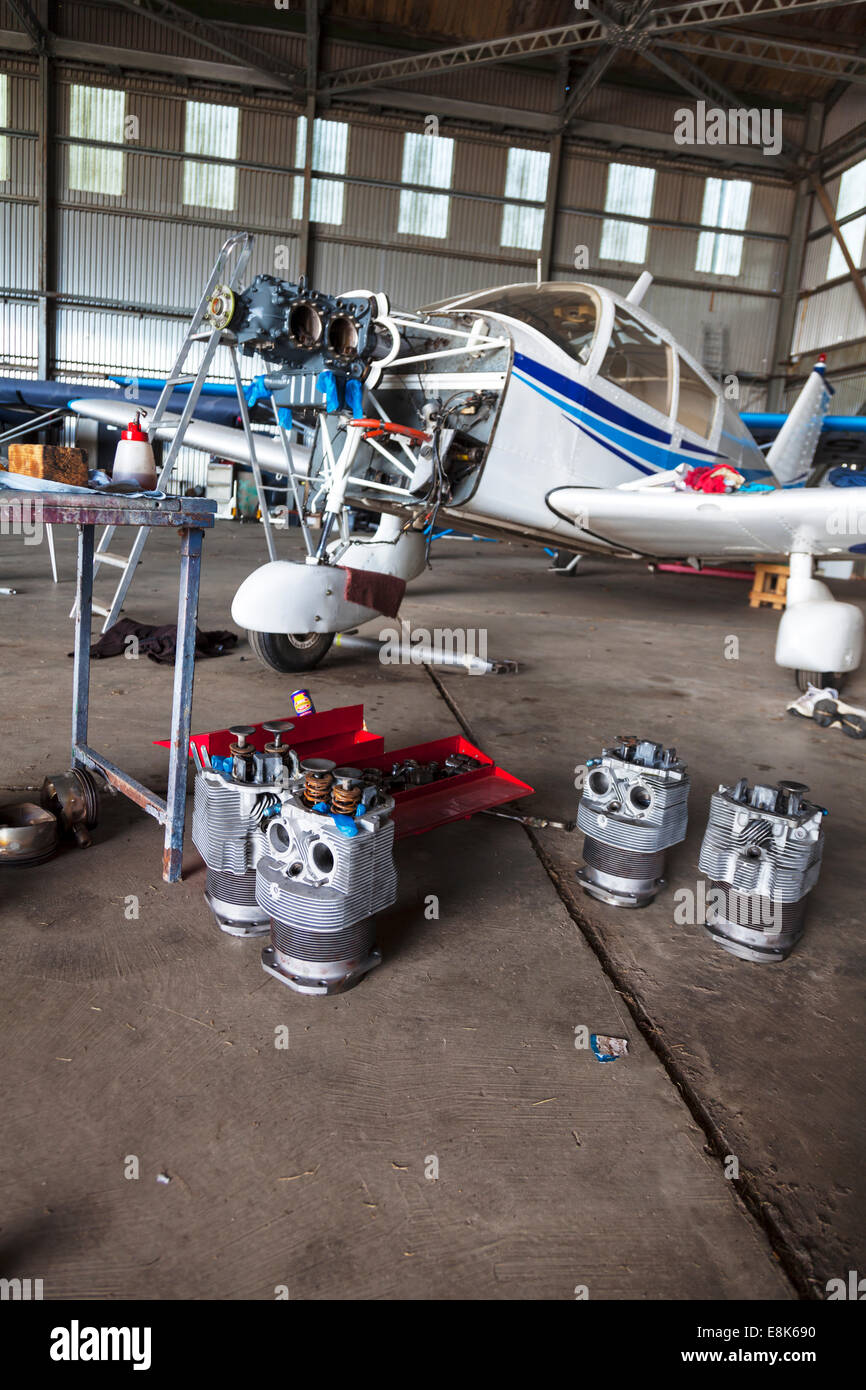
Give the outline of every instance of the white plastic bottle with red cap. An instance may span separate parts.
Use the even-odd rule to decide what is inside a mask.
[[[154,455],[146,433],[140,428],[140,413],[136,413],[135,420],[129,424],[122,434],[116,449],[112,477],[114,482],[134,482],[144,490],[152,490],[156,488],[157,479]]]

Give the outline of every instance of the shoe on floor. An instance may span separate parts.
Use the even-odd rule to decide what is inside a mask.
[[[787,706],[788,712],[797,716],[812,719],[821,727],[825,728],[839,725],[847,736],[855,738],[866,738],[866,710],[849,704],[840,699],[838,691],[830,687],[821,689],[809,684],[807,691]]]
[[[787,706],[788,713],[810,719],[815,718],[815,707],[818,702],[825,704],[838,701],[839,696],[838,691],[830,687],[821,689],[809,683],[807,690]],[[815,722],[822,723],[820,719]]]

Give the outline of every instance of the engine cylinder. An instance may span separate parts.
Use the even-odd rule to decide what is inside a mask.
[[[347,990],[382,961],[376,945],[374,915],[390,906],[396,898],[397,878],[393,860],[394,823],[390,818],[394,800],[382,795],[375,806],[358,806],[353,816],[332,810],[323,802],[311,808],[305,797],[302,783],[284,800],[280,814],[270,820],[263,835],[265,846],[256,866],[256,899],[261,909],[270,915],[270,941],[261,954],[264,970],[297,992],[325,995]],[[340,769],[344,777],[353,769]]]
[[[583,865],[576,874],[586,893],[613,906],[637,908],[651,902],[662,886],[667,848],[683,840],[687,825],[689,780],[684,763],[677,758],[676,749],[625,735],[589,763],[578,810],[577,825],[584,833]]]
[[[255,866],[263,845],[262,825],[266,815],[278,806],[281,784],[238,780],[231,769],[237,758],[225,758],[226,769],[223,773],[210,768],[196,775],[193,802],[192,838],[207,867],[205,898],[221,930],[230,935],[245,937],[266,935],[269,930],[269,917],[255,901]],[[253,770],[243,759],[240,766],[246,776]]]
[[[750,786],[744,778],[731,787],[721,786],[711,798],[708,822],[700,853],[699,868],[711,879],[704,924],[709,936],[725,950],[741,958],[763,963],[785,960],[804,933],[807,899],[819,876],[824,844],[823,825],[824,809],[806,801],[807,786],[786,780],[773,787],[761,785]]]

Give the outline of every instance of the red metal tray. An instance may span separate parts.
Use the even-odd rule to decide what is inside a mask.
[[[452,736],[379,754],[356,758],[351,766],[389,769],[394,762],[412,758],[420,762],[441,761],[450,753],[462,753],[481,761],[482,766],[464,773],[394,793],[396,838],[422,833],[455,820],[468,818],[478,812],[532,793],[534,789],[499,767],[483,752],[462,736]]]
[[[275,716],[253,726],[255,731],[248,741],[260,752],[273,736],[264,729],[264,723],[275,722],[280,718],[293,718],[293,728],[283,737],[286,744],[296,749],[300,757],[321,757],[336,758],[339,753],[344,763],[351,754],[354,763],[356,750],[375,754],[384,750],[384,738],[367,731],[363,717],[363,705],[359,704],[302,716]],[[190,735],[190,757],[193,743],[213,756],[228,756],[232,739],[229,728]],[[156,740],[156,746],[170,747],[170,740]]]
[[[462,753],[478,760],[482,767],[394,794],[394,818],[396,839],[424,832],[533,793],[533,788],[499,767],[484,753],[463,736],[456,735],[385,752],[383,737],[368,732],[363,721],[363,705],[354,705],[297,718],[285,741],[302,757],[325,756],[344,766],[390,768],[394,762],[412,758],[420,762],[441,761],[450,753]],[[228,728],[190,736],[190,742],[214,755],[226,756],[232,739]],[[262,727],[265,721],[257,724],[249,741],[260,751],[271,736]],[[168,740],[157,740],[157,746],[169,747]]]

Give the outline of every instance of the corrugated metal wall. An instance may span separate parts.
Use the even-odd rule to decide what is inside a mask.
[[[850,362],[855,361],[866,363],[866,310],[850,276],[836,255],[835,270],[830,259],[835,239],[818,199],[813,197],[810,226],[803,261],[801,289],[793,340],[793,353],[811,356],[819,351],[827,351],[832,378],[834,364],[850,373]],[[823,147],[831,147],[866,120],[866,92],[861,88],[850,88],[836,103],[828,115],[823,134]],[[855,168],[846,208],[850,218],[866,210],[866,164],[861,153],[853,160],[849,157],[836,175],[823,183],[831,204],[841,218],[843,234],[849,226],[838,209],[840,186],[845,168]],[[836,381],[833,409],[841,414],[866,413],[866,369],[856,374],[847,374]],[[866,270],[866,241],[864,237],[858,264],[861,271]]]
[[[169,368],[188,317],[225,235],[242,227],[257,232],[254,270],[296,275],[298,222],[292,218],[297,114],[281,96],[191,85],[185,90],[151,76],[128,74],[122,83],[97,69],[59,66],[58,110],[57,373],[98,380],[110,372],[161,374]],[[509,138],[443,124],[440,133],[456,140],[448,238],[400,236],[397,231],[404,134],[424,130],[424,116],[402,119],[333,109],[326,118],[349,120],[344,223],[314,228],[315,279],[326,289],[386,288],[395,304],[408,308],[475,288],[533,278],[537,252],[500,246]],[[676,168],[662,154],[646,158],[658,168],[646,259],[657,280],[647,304],[699,355],[705,323],[727,328],[731,370],[760,376],[771,370],[778,298],[782,283],[793,194],[782,184],[756,177],[739,276],[698,276],[694,270],[706,170]],[[0,189],[0,370],[36,371],[37,141],[17,133],[9,136],[9,179]],[[609,159],[576,144],[564,153],[553,249],[553,277],[592,279],[622,291],[633,282],[642,267],[601,261],[599,251]],[[108,194],[70,189],[70,91],[74,84],[125,89],[125,115],[138,119],[137,139],[122,146],[123,193]],[[183,204],[186,100],[226,104],[239,110],[235,209],[192,208]],[[514,66],[508,73],[486,66],[472,73],[473,100],[550,111],[561,98],[555,79]],[[102,44],[154,46],[154,25],[135,16],[84,4],[62,8],[67,32]],[[676,102],[640,93],[606,90],[595,93],[586,109],[586,119],[670,132]],[[9,76],[9,129],[36,134],[38,118],[35,68],[22,59],[1,64]],[[466,96],[465,74],[419,83],[435,114],[436,95]],[[344,67],[378,56],[374,49],[336,45],[328,47],[327,66]],[[165,52],[212,61],[214,53],[165,30],[160,39]],[[284,36],[279,51],[290,61],[303,61],[301,41]],[[577,246],[587,247],[588,266],[574,269]],[[522,147],[545,149],[545,143],[525,137]],[[216,373],[228,379],[228,363],[220,361]]]

